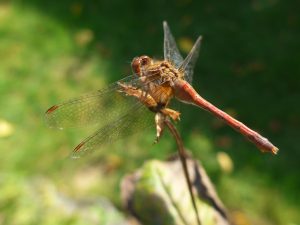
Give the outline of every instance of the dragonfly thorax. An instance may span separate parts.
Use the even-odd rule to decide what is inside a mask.
[[[149,82],[151,80],[152,82],[157,83],[162,83],[170,81],[172,81],[177,78],[181,78],[183,77],[183,73],[181,72],[174,66],[169,62],[165,60],[161,61],[155,61],[151,58],[147,56],[142,56],[138,57],[135,57],[132,61],[131,65],[134,73],[140,77],[146,78]]]

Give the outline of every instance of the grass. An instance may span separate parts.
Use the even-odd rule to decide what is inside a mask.
[[[91,129],[56,131],[47,128],[43,121],[43,113],[51,105],[92,90],[96,90],[131,73],[130,61],[135,55],[148,54],[157,58],[162,57],[162,20],[167,19],[177,39],[182,41],[181,47],[185,50],[184,43],[194,40],[201,33],[204,37],[199,62],[196,69],[194,85],[203,96],[256,129],[272,140],[281,150],[276,157],[262,154],[240,136],[205,112],[189,106],[182,106],[183,117],[179,125],[186,144],[202,162],[215,183],[221,197],[232,213],[238,224],[246,224],[246,220],[256,224],[298,224],[300,220],[298,213],[300,206],[298,201],[300,184],[298,177],[299,165],[298,137],[300,128],[299,83],[297,76],[300,71],[298,64],[299,54],[299,17],[295,6],[287,2],[267,1],[254,1],[250,3],[198,3],[190,1],[178,1],[170,6],[159,1],[128,3],[115,1],[108,3],[64,1],[60,3],[36,1],[0,2],[0,120],[8,122],[12,127],[12,133],[6,137],[1,137],[0,180],[1,193],[0,220],[7,224],[13,224],[13,218],[17,218],[16,209],[24,209],[18,205],[18,197],[26,199],[23,186],[33,178],[41,176],[53,181],[59,190],[71,196],[105,195],[120,206],[119,181],[123,175],[136,169],[147,159],[156,158],[163,159],[173,152],[175,145],[167,134],[157,146],[151,146],[155,132],[148,131],[138,138],[133,137],[116,143],[81,160],[72,161],[66,158],[74,146],[84,137],[90,133]],[[233,161],[234,169],[230,175],[221,171],[216,156],[219,151],[226,152]],[[101,179],[98,184],[98,177],[100,172]]]

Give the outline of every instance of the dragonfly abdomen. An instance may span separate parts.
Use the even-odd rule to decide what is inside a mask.
[[[258,133],[246,126],[246,125],[235,119],[231,116],[218,108],[203,98],[197,93],[189,83],[183,80],[179,80],[175,82],[175,95],[178,99],[188,103],[193,104],[206,110],[213,114],[224,121],[230,126],[241,133],[244,136],[253,143],[261,150],[264,152],[270,152],[276,155],[278,148],[268,141],[268,139],[262,136]]]

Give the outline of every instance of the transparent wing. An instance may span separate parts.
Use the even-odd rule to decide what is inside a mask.
[[[154,114],[148,109],[144,106],[140,104],[135,104],[133,108],[126,114],[107,125],[101,128],[93,134],[81,142],[73,151],[71,158],[78,158],[83,155],[88,154],[106,144],[113,143],[117,140],[131,135],[140,131],[144,130],[148,128],[154,127]]]
[[[179,70],[183,71],[185,76],[185,80],[192,84],[193,76],[193,71],[197,60],[199,55],[200,46],[201,44],[202,36],[199,36],[190,52],[189,53],[188,55],[182,63],[179,68]]]
[[[179,52],[174,38],[166,21],[163,22],[164,36],[164,59],[172,63],[177,68],[179,68],[183,61],[183,59]]]
[[[103,126],[109,123],[122,115],[131,109],[137,102],[135,98],[127,96],[125,94],[118,91],[119,87],[118,83],[120,82],[129,84],[138,87],[144,84],[140,83],[140,79],[133,75],[134,76],[129,76],[114,83],[107,88],[102,90],[96,91],[86,95],[65,102],[61,104],[55,105],[48,109],[45,114],[45,119],[47,124],[51,127],[62,129],[68,127],[78,127],[97,124],[99,126]]]
[[[118,118],[114,121],[101,128],[93,134],[84,140],[75,148],[73,152],[72,157],[77,158],[87,153],[91,153],[92,151],[97,149],[106,144],[115,142],[117,140],[131,135],[135,133],[143,131],[148,128],[154,128],[155,122],[155,112],[150,111],[147,106],[139,102],[137,102],[127,113]],[[157,88],[155,93],[152,93],[151,95],[154,99],[158,99],[161,96],[165,95],[167,90],[163,88]],[[153,129],[153,130],[155,134],[155,129]]]

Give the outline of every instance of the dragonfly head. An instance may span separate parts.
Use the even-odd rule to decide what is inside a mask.
[[[150,57],[143,55],[145,56],[135,57],[132,61],[131,66],[133,70],[133,72],[139,76],[140,76],[144,75],[142,73],[144,68],[145,68],[153,63],[153,61]]]

